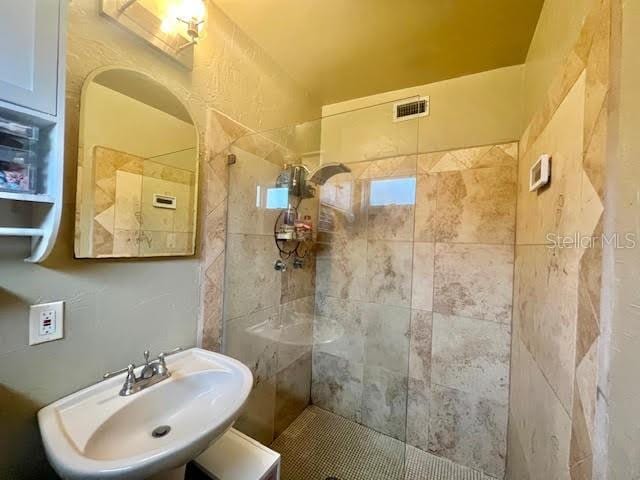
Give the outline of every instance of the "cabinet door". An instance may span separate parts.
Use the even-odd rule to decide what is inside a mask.
[[[50,114],[56,115],[56,95],[58,76],[58,35],[60,27],[60,13],[59,2],[65,0],[2,0],[0,10],[0,99],[5,101]]]

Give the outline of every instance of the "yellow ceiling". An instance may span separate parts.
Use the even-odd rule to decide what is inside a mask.
[[[213,0],[224,12],[294,78],[326,104],[396,89],[419,85],[523,62],[538,19],[543,0]]]

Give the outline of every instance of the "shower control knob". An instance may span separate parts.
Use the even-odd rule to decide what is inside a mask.
[[[287,265],[281,260],[279,259],[275,261],[274,268],[276,271],[285,272],[287,268]]]
[[[304,266],[304,261],[302,258],[296,257],[293,261],[293,268],[296,269],[302,269]]]

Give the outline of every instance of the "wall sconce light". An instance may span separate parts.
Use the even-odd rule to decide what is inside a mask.
[[[187,34],[191,39],[191,41],[177,48],[179,51],[196,44],[201,36],[201,27],[205,21],[206,8],[203,0],[182,0],[182,2],[178,8],[178,12],[176,19],[186,25],[186,30]]]
[[[193,69],[194,49],[187,48],[198,44],[206,35],[207,8],[205,0],[101,0],[101,14],[107,17],[149,43],[169,56],[188,69]]]
[[[202,26],[205,22],[206,8],[204,0],[174,0],[173,4],[169,6],[167,15],[162,22],[162,30],[168,33],[177,29],[175,24],[180,23],[185,24],[186,33],[191,40],[176,48],[176,51],[179,52],[192,45],[196,45],[201,37]],[[122,14],[134,4],[141,0],[125,0],[118,9],[119,13]]]

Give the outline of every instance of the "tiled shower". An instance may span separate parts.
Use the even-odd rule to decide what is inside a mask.
[[[352,192],[352,204],[337,206],[332,201],[337,195],[321,196],[320,216],[326,218],[329,230],[320,232],[317,267],[315,334],[313,353],[312,403],[417,447],[497,476],[503,475],[506,444],[513,253],[515,218],[517,143],[359,162],[351,174],[338,177],[327,188]],[[395,188],[411,190],[414,195],[403,204],[394,204]],[[390,199],[376,197],[376,185],[383,184],[392,195]]]
[[[228,169],[228,203],[223,205],[229,222],[218,213],[216,223],[227,227],[225,261],[212,266],[224,279],[224,315],[218,323],[214,308],[210,327],[224,332],[223,351],[250,364],[256,378],[255,390],[237,427],[283,453],[283,477],[288,480],[315,478],[425,478],[411,475],[417,462],[428,466],[428,478],[459,478],[434,474],[460,467],[500,479],[591,478],[597,426],[602,259],[600,243],[564,249],[550,244],[550,235],[601,238],[607,227],[603,224],[611,20],[609,1],[597,0],[588,15],[575,46],[559,70],[523,134],[488,144],[466,143],[454,134],[446,141],[433,133],[428,118],[393,123],[390,102],[326,115],[322,120],[269,132],[237,134],[229,149],[218,153],[215,162],[228,162],[228,153],[235,155]],[[351,170],[330,179],[313,198],[302,201],[300,211],[314,218],[315,241],[298,269],[288,257],[284,273],[273,269],[278,255],[272,229],[280,210],[269,208],[269,191],[285,164],[302,163],[311,167],[330,162],[344,162]],[[553,156],[551,185],[538,192],[529,192],[529,169],[543,152]],[[381,473],[384,463],[397,467]]]
[[[419,151],[420,122],[416,120],[385,124],[387,138],[397,142],[386,144],[384,152],[363,150],[353,156],[354,145],[335,145],[322,130],[331,130],[331,122],[357,122],[365,113],[361,110],[301,126],[241,137],[229,148],[234,162],[229,168],[228,239],[224,312],[225,352],[246,362],[254,372],[256,384],[247,409],[237,427],[269,445],[311,404],[419,449],[498,477],[503,475],[505,465],[518,147],[516,142],[435,152]],[[282,209],[269,206],[270,191],[285,164],[302,162],[311,167],[336,160],[344,162],[351,171],[334,176],[317,191],[316,197],[300,202],[300,214],[311,214],[317,231],[314,244],[307,246],[302,268],[294,268],[292,258],[282,258],[288,268],[282,273],[273,267],[279,256],[274,241],[274,225]],[[368,115],[380,115],[393,107],[389,105],[373,107]]]

